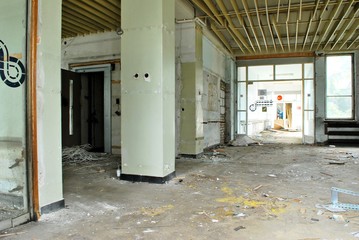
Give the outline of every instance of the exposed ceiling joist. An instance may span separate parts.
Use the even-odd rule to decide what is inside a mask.
[[[358,49],[359,41],[358,35],[359,15],[359,0],[225,0],[187,0],[195,9],[195,16],[207,22],[210,30],[234,56],[247,56],[254,55],[292,53],[299,51],[308,52],[317,50],[334,51],[352,51]],[[70,37],[108,31],[117,31],[121,26],[121,0],[63,0],[63,15],[62,37]]]

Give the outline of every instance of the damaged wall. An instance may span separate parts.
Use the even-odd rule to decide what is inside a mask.
[[[225,50],[221,49],[219,44],[214,38],[213,40],[205,30],[205,35],[203,38],[203,67],[204,71],[203,75],[204,79],[204,92],[202,101],[204,120],[204,147],[206,148],[223,143],[223,138],[221,141],[221,133],[224,133],[224,137],[227,142],[234,138],[234,120],[234,93],[233,95],[235,76],[235,61],[233,61]],[[223,87],[221,91],[221,81]],[[225,106],[224,109],[220,106]]]

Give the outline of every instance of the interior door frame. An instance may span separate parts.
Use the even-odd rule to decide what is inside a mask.
[[[79,67],[75,67],[71,69],[73,71],[79,73],[103,72],[104,72],[104,152],[109,153],[113,152],[112,151],[112,136],[111,109],[111,100],[112,96],[111,83],[111,64],[104,64],[100,65],[84,66]]]

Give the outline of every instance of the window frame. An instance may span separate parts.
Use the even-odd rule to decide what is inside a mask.
[[[342,121],[349,120],[354,120],[355,118],[355,71],[354,66],[355,68],[354,61],[354,54],[350,53],[347,53],[343,54],[329,54],[325,56],[325,119],[328,120],[344,120]],[[327,58],[329,57],[333,57],[336,56],[350,56],[351,58],[351,97],[351,103],[352,107],[351,112],[351,116],[349,117],[343,117],[341,118],[337,117],[331,118],[333,117],[328,117],[328,98],[338,97],[340,98],[341,97],[346,98],[350,96],[346,95],[338,95],[328,96],[327,89],[328,85],[328,81],[327,76],[328,76],[327,69]]]

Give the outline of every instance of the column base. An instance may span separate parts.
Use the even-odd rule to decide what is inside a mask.
[[[164,177],[156,177],[139,175],[123,174],[121,174],[120,179],[122,180],[134,182],[145,182],[157,184],[163,184],[169,181],[176,176],[175,171],[170,174]]]

